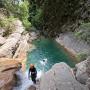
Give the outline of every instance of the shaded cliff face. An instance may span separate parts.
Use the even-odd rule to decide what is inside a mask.
[[[82,21],[88,22],[89,20],[90,22],[89,16],[90,18],[90,10],[89,8],[90,4],[90,0],[37,0],[41,3],[37,3],[40,5],[42,4],[43,8],[43,13],[44,17],[43,15],[44,21],[43,34],[53,37],[57,35],[58,35],[58,33],[70,30],[73,31],[79,26]]]

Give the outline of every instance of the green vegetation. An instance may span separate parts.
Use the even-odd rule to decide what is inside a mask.
[[[40,30],[41,33],[42,31],[42,34],[48,37],[53,37],[58,36],[59,32],[60,33],[71,31],[74,32],[76,28],[78,28],[81,23],[79,22],[81,21],[85,22],[89,22],[90,21],[89,14],[90,9],[88,4],[87,6],[88,1],[82,0],[55,0],[57,1],[53,0],[29,0],[30,5],[29,10],[29,20],[32,24],[35,27]]]
[[[38,6],[38,3],[34,0],[30,0],[29,3],[30,4],[29,7],[29,20],[32,24],[32,26],[33,26],[39,30],[42,30],[43,28],[43,10],[41,6]]]
[[[13,33],[11,32],[15,30],[13,23],[14,20],[15,22],[16,18],[12,17],[5,18],[5,16],[2,20],[0,17],[0,28],[2,28],[6,30],[7,31],[3,34],[6,36],[10,34],[11,33]]]
[[[23,25],[27,28],[25,29],[29,29],[31,25],[32,24],[28,21],[29,15],[29,7],[28,9],[29,5],[28,1],[26,1],[22,2],[19,6],[19,14],[18,12],[17,17],[19,17],[19,18],[23,23]]]
[[[14,18],[18,18],[22,21],[24,26],[25,26],[28,31],[30,27],[30,26],[34,27],[41,32],[44,36],[49,37],[56,37],[60,33],[71,31],[73,32],[76,31],[76,27],[77,29],[80,25],[80,27],[76,33],[76,36],[90,44],[90,24],[88,22],[90,21],[89,14],[90,9],[87,4],[87,1],[83,0],[63,0],[55,0],[57,1],[51,0],[0,0],[0,8],[4,8],[7,12],[7,15],[8,17],[13,16]],[[3,26],[3,22],[1,23],[0,21],[1,25],[2,26]],[[84,22],[83,24],[79,22]],[[83,14],[86,13],[86,15]]]
[[[78,62],[82,61],[87,59],[88,56],[89,55],[83,52],[82,53],[78,53],[76,57]]]
[[[75,35],[79,38],[85,41],[89,44],[90,44],[90,23],[84,23],[80,25],[79,30],[76,31]]]
[[[24,0],[19,1],[21,0],[1,0],[0,2],[1,8],[2,8],[6,9],[7,13],[7,16],[10,16],[8,17],[13,16],[14,18],[18,18],[22,21],[23,25],[27,28],[25,29],[30,29],[28,28],[32,25],[31,24],[28,20],[29,14],[29,7],[28,9],[29,5],[29,4],[27,0],[22,1]]]

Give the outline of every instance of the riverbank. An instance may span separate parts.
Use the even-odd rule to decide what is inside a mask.
[[[56,41],[67,50],[70,54],[72,56],[76,58],[77,58],[77,55],[81,53],[86,53],[84,54],[90,55],[90,46],[86,43],[82,41],[77,39],[74,35],[73,33],[69,32],[68,33],[64,33],[59,35],[60,36],[56,38]]]
[[[5,37],[3,34],[6,32],[4,29],[0,29],[3,32],[1,33],[0,34],[0,71],[1,69],[0,76],[0,81],[1,85],[0,86],[0,90],[12,90],[11,87],[12,89],[15,83],[13,83],[18,81],[16,80],[18,79],[14,78],[14,74],[16,74],[16,71],[20,70],[16,68],[18,68],[18,66],[16,65],[20,64],[21,66],[22,72],[25,72],[26,70],[26,63],[28,50],[29,52],[31,51],[36,47],[30,43],[37,38],[37,34],[34,32],[29,32],[25,31],[25,29],[20,20],[16,20],[11,23],[12,24],[13,22],[14,26],[13,26],[15,30],[10,34],[7,34],[9,35]],[[5,76],[2,72],[2,68],[5,68]],[[5,81],[3,80],[7,80],[7,82]],[[8,89],[6,88],[4,87],[8,87]],[[9,75],[6,74],[8,73]]]

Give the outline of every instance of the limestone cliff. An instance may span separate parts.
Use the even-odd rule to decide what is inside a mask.
[[[59,64],[55,64],[52,68],[53,69],[51,69],[47,72],[41,77],[40,86],[40,90],[89,90],[88,87],[87,87],[84,85],[83,85],[76,80],[73,73],[71,68],[67,65],[64,63],[57,63]]]
[[[37,0],[38,7],[40,7],[42,9],[43,13],[43,30],[41,30],[45,36],[53,37],[57,36],[60,32],[71,31],[75,31],[76,28],[83,22],[89,22],[90,20],[90,0],[72,0],[74,1],[70,0]]]

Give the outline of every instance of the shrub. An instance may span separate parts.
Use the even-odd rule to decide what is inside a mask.
[[[90,44],[90,23],[83,23],[79,28],[79,29],[75,34],[77,37],[85,41],[89,44]]]
[[[79,62],[85,60],[86,60],[86,59],[88,55],[87,53],[81,52],[83,53],[78,53],[76,57],[77,57],[77,59]]]
[[[0,28],[3,28],[7,31],[3,34],[6,36],[10,34],[11,32],[12,34],[12,30],[13,32],[15,28],[14,27],[12,23],[12,22],[16,20],[18,18],[10,17],[8,18],[0,19]]]
[[[28,29],[31,25],[32,24],[28,21],[29,13],[29,5],[28,0],[2,0],[1,4],[3,5],[2,8],[5,8],[7,11],[9,15],[7,16],[14,16],[15,18],[19,18],[22,22],[26,29]]]
[[[37,13],[32,19],[31,21],[33,26],[34,26],[38,29],[42,29],[43,25],[43,14],[41,9],[37,9],[36,13],[37,11]]]
[[[18,14],[15,16],[17,17],[21,20],[26,29],[29,29],[31,25],[32,24],[28,21],[29,13],[29,5],[28,1],[25,0],[24,2],[20,3],[19,7],[18,11],[19,10]]]

